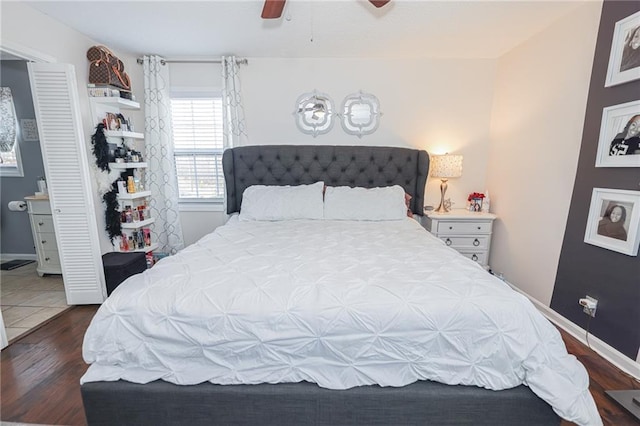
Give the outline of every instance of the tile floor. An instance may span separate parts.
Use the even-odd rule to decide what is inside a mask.
[[[8,271],[0,271],[0,303],[4,322],[9,343],[39,325],[67,309],[69,307],[66,302],[62,275],[46,275],[40,278],[36,271],[36,262]]]

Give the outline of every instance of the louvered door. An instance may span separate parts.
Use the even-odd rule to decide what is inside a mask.
[[[29,63],[28,67],[41,146],[49,190],[52,213],[63,275],[67,302],[72,305],[102,303],[106,295],[98,235],[85,139],[83,134],[75,71],[73,65],[61,64]]]

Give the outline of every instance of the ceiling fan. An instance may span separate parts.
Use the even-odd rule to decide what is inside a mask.
[[[265,0],[264,5],[261,16],[264,19],[276,19],[281,17],[285,4],[286,0]],[[377,8],[379,8],[385,5],[391,1],[389,0],[370,0],[368,1]]]

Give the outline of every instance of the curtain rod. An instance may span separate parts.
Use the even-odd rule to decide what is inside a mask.
[[[164,65],[168,63],[222,63],[222,59],[162,59],[160,64]],[[244,58],[237,58],[236,63],[240,65],[248,65],[248,59]],[[143,59],[138,57],[137,62],[139,64],[143,64]]]

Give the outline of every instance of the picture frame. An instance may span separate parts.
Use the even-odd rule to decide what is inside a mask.
[[[20,119],[21,140],[27,142],[35,142],[39,141],[39,136],[38,132],[37,123],[35,119]]]
[[[598,167],[640,167],[640,101],[633,101],[617,105],[606,107],[603,109],[595,166]]]
[[[640,12],[637,12],[619,21],[615,24],[606,78],[605,83],[605,87],[609,87],[640,79]]]
[[[631,256],[637,256],[640,240],[640,191],[599,188],[593,188],[585,234],[584,242],[596,246]]]

